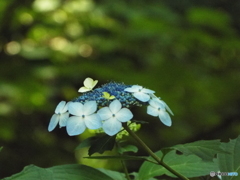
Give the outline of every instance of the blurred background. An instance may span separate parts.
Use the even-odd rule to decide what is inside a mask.
[[[32,164],[42,167],[73,163],[81,163],[118,170],[122,170],[117,162],[88,160],[81,159],[88,154],[85,150],[75,151],[76,146],[84,139],[92,134],[86,131],[83,135],[76,137],[71,137],[67,135],[65,128],[56,128],[51,134],[46,129],[57,104],[62,100],[69,101],[80,95],[77,91],[87,76],[99,80],[98,86],[111,81],[122,82],[131,85],[138,84],[156,91],[156,95],[161,97],[170,107],[174,113],[172,127],[167,127],[160,123],[158,118],[147,115],[145,107],[133,109],[135,119],[148,121],[137,134],[155,151],[163,147],[205,139],[220,139],[225,142],[238,136],[240,131],[240,14],[240,1],[210,0],[164,0],[160,1],[152,0],[140,0],[136,1],[88,0],[0,0],[0,146],[4,146],[0,154],[0,178],[7,177],[22,170],[24,166]],[[128,162],[130,171],[137,171],[141,162]],[[141,149],[138,155],[147,155]]]

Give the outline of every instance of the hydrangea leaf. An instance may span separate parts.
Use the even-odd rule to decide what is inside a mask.
[[[94,137],[90,137],[86,139],[85,139],[77,146],[75,150],[81,149],[82,148],[89,147],[96,141],[97,137],[93,136]]]
[[[127,179],[125,177],[125,175],[126,174],[115,171],[105,169],[101,168],[98,168],[98,170],[114,179],[115,180],[123,180]]]
[[[135,172],[129,174],[132,176],[134,176],[134,180],[143,180],[139,177],[139,173]],[[147,180],[159,180],[155,178],[154,178],[150,178]],[[165,179],[160,179],[163,180],[167,180]]]
[[[161,149],[162,155],[161,160],[163,160],[166,155],[171,151],[172,151],[174,150],[170,147],[171,148],[166,147],[168,148],[163,148]]]
[[[106,151],[109,150],[111,151],[114,147],[115,143],[115,140],[116,136],[111,136],[105,135],[97,139],[96,140],[91,146],[89,149],[88,154],[90,156],[95,153],[97,152],[101,154]]]
[[[183,155],[180,155],[176,154],[176,150],[174,150],[168,153],[164,158],[163,162],[173,169],[185,176],[190,178],[191,177],[198,177],[208,175],[210,171],[217,171],[218,169],[217,163],[213,162],[208,162],[204,161],[200,158],[197,156],[193,154],[187,156]],[[142,166],[140,168],[139,175],[139,179],[148,179],[152,177],[166,175],[172,177],[177,177],[163,167],[159,165],[157,165],[153,163],[148,162],[144,162]],[[161,151],[157,151],[159,152],[155,153],[159,158],[162,158],[163,154]]]
[[[240,136],[239,136],[235,139],[231,140],[227,143],[221,143],[221,147],[226,151],[231,152],[229,153],[218,153],[217,157],[217,161],[219,168],[220,172],[237,172],[238,174],[238,176],[222,176],[222,180],[237,180],[239,179],[240,171]]]
[[[215,155],[220,152],[224,152],[227,153],[220,147],[221,143],[220,140],[200,140],[202,141],[191,142],[193,143],[181,144],[177,145],[172,147],[172,148],[181,152],[185,155],[191,155],[193,154],[201,158],[202,160],[207,161],[212,161]]]
[[[132,145],[127,145],[125,146],[121,146],[117,148],[117,149],[120,154],[122,154],[126,152],[132,152],[136,153],[138,150],[138,148],[136,146]]]
[[[73,164],[71,165],[64,165],[56,166],[49,168],[42,168],[32,165],[30,165],[24,168],[23,171],[5,179],[6,180],[36,180],[57,180],[61,179],[68,180],[80,180],[78,179],[85,180],[93,179],[104,180],[113,180],[113,179],[96,169],[85,165],[81,165]]]

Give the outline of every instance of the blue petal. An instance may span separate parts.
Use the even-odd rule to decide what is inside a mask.
[[[173,112],[171,110],[167,104],[165,103],[166,110],[172,115],[174,116]]]
[[[155,108],[151,107],[153,106],[148,106],[147,109],[147,114],[152,115],[150,116],[155,116],[155,117],[159,115],[159,111]]]
[[[170,117],[168,113],[164,110],[160,110],[159,115],[159,117],[162,123],[167,126],[171,126],[172,124],[171,118]]]
[[[55,110],[56,115],[57,114],[66,112],[67,111],[66,107],[65,109],[66,101],[61,101],[57,106]]]
[[[70,136],[78,135],[84,132],[86,128],[84,121],[81,117],[73,116],[69,118],[67,122],[66,128],[67,132]]]
[[[133,92],[139,92],[139,90],[140,90],[144,87],[137,85],[133,85],[132,87],[126,88],[125,87],[124,91],[135,93]]]
[[[119,121],[124,122],[126,122],[132,119],[133,118],[133,114],[132,113],[129,109],[125,108],[122,108],[116,115],[116,117]]]
[[[154,91],[149,89],[143,88],[141,91],[144,93],[152,94],[156,92]]]
[[[114,100],[114,101],[110,103],[109,108],[113,114],[115,114],[120,110],[122,106],[119,100]]]
[[[157,109],[160,108],[161,109],[165,109],[165,104],[163,103],[164,102],[158,99],[155,98],[151,100],[150,99],[149,103],[151,106]]]
[[[61,113],[59,120],[59,126],[61,127],[65,127],[67,123],[67,121],[69,117],[69,113],[67,112],[62,114]]]
[[[102,108],[99,110],[98,110],[97,114],[100,116],[101,120],[106,120],[112,117],[112,113],[108,107],[104,107]]]
[[[120,131],[122,127],[122,123],[117,120],[115,119],[117,118],[109,118],[111,119],[107,120],[104,122],[102,127],[105,133],[111,136],[115,135],[116,134]]]
[[[68,105],[69,113],[73,115],[80,116],[82,116],[84,112],[83,111],[83,105],[81,103],[77,102],[70,102]]]
[[[85,103],[83,107],[83,112],[85,115],[89,115],[94,113],[97,109],[97,105],[96,101],[89,101]]]
[[[141,92],[135,92],[137,93],[133,93],[134,97],[143,102],[145,102],[149,101],[150,97],[149,95]]]
[[[102,125],[100,116],[97,114],[91,114],[93,115],[86,116],[84,119],[86,126],[90,129],[99,129]]]
[[[51,118],[48,128],[48,130],[49,132],[53,130],[57,125],[59,121],[60,116],[56,114],[54,114]]]

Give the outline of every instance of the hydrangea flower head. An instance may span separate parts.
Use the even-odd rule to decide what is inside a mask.
[[[51,132],[56,126],[59,122],[60,127],[66,126],[67,132],[70,136],[78,135],[84,132],[86,128],[93,130],[98,130],[107,134],[111,136],[118,134],[122,129],[122,123],[129,123],[133,116],[132,112],[130,110],[131,107],[136,106],[141,106],[148,105],[147,110],[147,114],[154,116],[159,117],[163,124],[167,126],[171,126],[172,122],[168,112],[172,114],[172,112],[165,102],[161,100],[154,95],[155,91],[148,89],[142,87],[138,85],[126,85],[123,83],[110,82],[101,86],[101,87],[93,89],[98,81],[90,78],[86,78],[84,82],[84,87],[80,88],[79,92],[82,92],[82,95],[76,98],[67,104],[65,101],[60,102],[57,107],[54,114],[51,119],[48,129]]]
[[[66,126],[67,120],[69,116],[69,113],[67,112],[68,108],[68,104],[67,106],[66,101],[61,101],[57,106],[55,110],[55,114],[52,117],[49,124],[48,129],[49,132],[53,130],[57,125],[59,122],[59,126],[62,127]]]

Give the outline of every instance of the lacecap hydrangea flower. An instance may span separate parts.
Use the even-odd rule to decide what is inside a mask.
[[[153,116],[158,117],[163,124],[170,127],[172,123],[171,118],[168,112],[173,115],[172,111],[170,109],[164,101],[154,95],[155,91],[145,88],[139,85],[126,85],[122,83],[111,82],[101,86],[101,87],[93,89],[96,85],[98,81],[91,78],[86,78],[84,82],[84,86],[79,89],[82,95],[74,99],[70,102],[66,103],[65,101],[60,102],[56,108],[55,113],[52,117],[49,125],[48,130],[51,131],[56,127],[58,123],[60,127],[66,126],[67,132],[70,136],[78,135],[84,132],[86,128],[91,129],[99,129],[104,132],[110,136],[118,134],[122,129],[122,123],[130,122],[134,116],[130,110],[131,107],[136,106],[147,106],[147,114]]]
[[[55,110],[55,114],[53,115],[51,119],[48,127],[48,131],[52,131],[57,125],[59,122],[59,126],[62,127],[66,126],[67,121],[69,117],[69,113],[67,112],[68,110],[68,106],[65,101],[61,101],[57,106]]]

